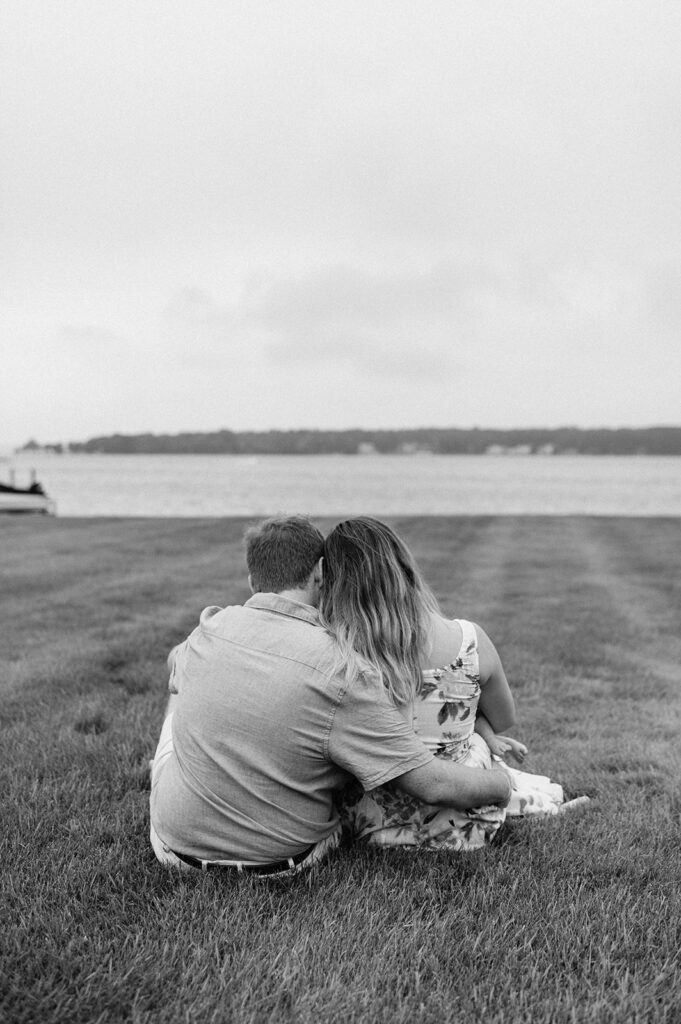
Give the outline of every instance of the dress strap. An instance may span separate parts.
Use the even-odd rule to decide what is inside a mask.
[[[454,619],[460,627],[462,632],[462,640],[458,656],[463,657],[476,652],[478,648],[478,640],[475,626],[471,621],[460,619]]]

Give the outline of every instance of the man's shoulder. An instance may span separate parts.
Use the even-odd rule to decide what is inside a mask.
[[[244,611],[245,605],[231,605],[223,607],[212,605],[204,608],[200,615],[199,624],[203,627],[214,627],[219,626],[222,622],[239,615]]]
[[[270,608],[265,604],[250,601],[245,604],[224,607],[210,606],[201,612],[200,627],[205,634],[234,645],[259,651],[284,660],[300,663],[324,674],[333,674],[336,660],[336,646],[334,641],[321,625],[316,617],[308,614],[292,614],[278,613],[276,607]]]

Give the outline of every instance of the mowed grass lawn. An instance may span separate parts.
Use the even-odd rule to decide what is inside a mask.
[[[681,764],[681,519],[420,517],[389,520],[411,545],[446,612],[480,622],[496,642],[516,694],[519,736],[530,745],[529,770],[552,775],[572,794],[590,794],[590,808],[557,818],[508,824],[491,849],[467,856],[344,848],[318,875],[286,882],[257,882],[230,874],[177,876],[156,864],[148,842],[148,760],[153,754],[166,700],[165,654],[193,627],[204,605],[242,602],[247,596],[241,539],[246,520],[5,519],[0,520],[1,848],[0,1020],[10,1022],[318,1022],[678,1022],[681,1018]]]

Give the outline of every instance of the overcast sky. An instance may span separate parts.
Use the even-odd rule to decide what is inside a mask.
[[[681,423],[681,4],[673,0],[408,0],[3,0],[0,22],[1,278],[0,444],[81,440],[98,434],[195,430],[437,426],[635,426]]]

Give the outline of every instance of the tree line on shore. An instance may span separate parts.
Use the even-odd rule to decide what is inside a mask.
[[[331,431],[310,429],[238,432],[225,429],[213,432],[189,432],[174,434],[115,434],[67,444],[40,445],[32,439],[23,447],[25,451],[43,448],[58,452],[129,454],[245,454],[249,455],[354,454],[525,454],[681,455],[681,427],[590,429],[567,427],[562,428],[507,429],[469,428],[430,428],[379,430],[356,429]]]

